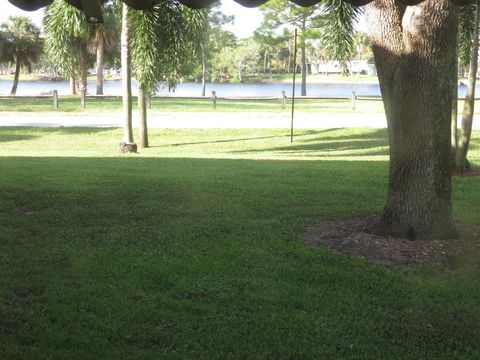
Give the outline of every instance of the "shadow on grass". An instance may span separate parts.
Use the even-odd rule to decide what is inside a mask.
[[[22,134],[15,135],[10,133],[8,134],[3,134],[0,129],[0,143],[3,142],[10,142],[19,141],[30,140],[36,138],[37,138],[37,136],[31,135],[20,135]]]
[[[144,358],[258,358],[259,353],[268,358],[358,358],[358,349],[368,358],[454,358],[459,354],[466,358],[479,358],[478,277],[476,273],[464,279],[457,274],[406,273],[333,254],[298,242],[298,231],[323,218],[341,217],[378,212],[384,203],[387,167],[387,161],[319,161],[116,157],[112,158],[38,157],[0,157],[0,203],[2,231],[0,271],[8,281],[0,281],[0,319],[7,319],[6,335],[0,351],[0,359],[48,357],[52,350],[67,353],[73,358],[119,359],[122,354],[113,352],[148,354]],[[461,205],[477,207],[480,191],[470,188]],[[15,208],[31,208],[30,214],[14,212]]]
[[[299,133],[295,137],[302,137],[300,141],[285,146],[246,150],[233,151],[232,153],[262,153],[266,152],[286,154],[298,152],[307,152],[306,156],[313,152],[320,153],[324,152],[328,153],[343,152],[349,152],[346,154],[335,154],[335,156],[346,156],[385,155],[389,155],[387,133],[386,129],[378,129],[373,132],[346,135],[332,136],[325,136],[325,133],[338,131],[340,129],[328,129],[320,131],[309,131],[305,133]]]
[[[170,144],[159,146],[149,146],[153,148],[158,147],[166,147],[164,146],[173,147],[181,146],[198,145],[209,144],[224,143],[239,142],[246,141],[259,140],[270,139],[279,138],[283,138],[287,137],[287,135],[284,135],[280,136],[271,136],[257,137],[241,138],[231,139],[219,140],[200,142],[196,142],[178,143]]]

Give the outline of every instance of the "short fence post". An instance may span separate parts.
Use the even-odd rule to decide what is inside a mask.
[[[53,90],[53,103],[55,111],[57,108],[58,110],[58,92],[57,90]]]
[[[356,110],[356,91],[352,91],[352,110]]]
[[[213,109],[216,110],[217,106],[217,98],[216,91],[212,91],[212,95]]]
[[[81,91],[81,105],[82,109],[85,109],[86,107],[86,91],[87,90],[83,89]]]
[[[283,90],[282,93],[281,99],[282,105],[282,109],[285,109],[286,103],[286,91]]]

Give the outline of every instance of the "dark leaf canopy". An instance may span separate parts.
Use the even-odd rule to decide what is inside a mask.
[[[169,1],[182,4],[195,9],[207,8],[218,0],[122,0],[123,2],[132,7],[139,10],[151,9],[156,5],[164,1]],[[109,0],[64,0],[79,9],[84,11],[88,22],[93,23],[103,22],[101,4]],[[50,4],[54,0],[9,0],[10,3],[24,10],[31,11],[44,7]],[[257,7],[267,2],[269,0],[232,0],[246,7]],[[324,1],[325,0],[289,0],[298,5],[306,7],[311,6]],[[354,6],[363,6],[375,0],[342,0]],[[416,5],[426,0],[396,0],[400,3],[407,5]],[[457,5],[462,6],[469,4],[474,0],[449,0]]]
[[[20,8],[28,11],[32,11],[48,5],[54,0],[9,0],[9,2]],[[121,0],[131,7],[138,9],[149,9],[163,0]],[[108,0],[65,0],[79,9],[86,10],[91,9],[100,2],[104,2]],[[181,3],[192,8],[204,8],[209,6],[217,0],[178,0]],[[242,5],[248,7],[257,7],[269,0],[233,0]],[[289,0],[301,6],[311,6],[323,1],[321,0]],[[374,0],[343,0],[355,6],[363,6],[373,1]],[[425,0],[396,0],[406,5],[417,5]],[[461,6],[471,3],[473,0],[450,0],[454,3]]]

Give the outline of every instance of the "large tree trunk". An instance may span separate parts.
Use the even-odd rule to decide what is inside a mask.
[[[469,80],[466,97],[464,103],[464,107],[462,117],[462,134],[458,145],[456,161],[456,169],[462,171],[466,170],[467,156],[472,130],[474,112],[476,79],[478,68],[479,33],[480,14],[479,1],[477,0],[477,6],[475,18],[475,25],[473,39],[473,43],[471,51],[470,67]]]
[[[123,4],[122,21],[121,46],[122,81],[123,89],[123,94],[122,98],[123,102],[124,130],[124,144],[134,144],[132,122],[132,102],[131,79],[130,56],[129,44],[130,34],[130,30],[128,22],[128,15],[129,7],[125,4]]]
[[[203,97],[206,96],[206,75],[207,71],[206,56],[205,49],[203,44],[201,44],[201,48],[202,66],[202,95]]]
[[[98,36],[98,41],[96,51],[96,95],[103,95],[103,79],[104,57],[104,40],[102,35]]]
[[[20,64],[19,55],[17,54],[15,58],[16,61],[14,78],[12,87],[11,91],[11,95],[16,95],[17,88],[18,86],[20,70]]]
[[[149,145],[148,137],[147,116],[147,109],[146,94],[143,89],[139,87],[137,88],[138,94],[138,102],[139,124],[139,148],[147,148]]]
[[[387,118],[390,147],[390,164],[387,203],[380,221],[374,230],[387,234],[405,236],[411,239],[420,238],[448,238],[456,235],[452,212],[450,165],[451,148],[450,129],[452,98],[452,68],[456,52],[455,43],[458,16],[456,7],[448,0],[428,0],[417,6],[406,7],[395,0],[377,0],[367,6],[368,23]]]

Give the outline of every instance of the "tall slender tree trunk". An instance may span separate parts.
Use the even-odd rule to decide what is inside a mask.
[[[149,145],[148,137],[147,116],[147,103],[146,98],[147,94],[141,87],[137,87],[138,95],[138,100],[139,122],[139,148],[147,148]]]
[[[207,67],[206,54],[205,49],[203,43],[201,45],[202,69],[202,96],[206,96],[206,79]]]
[[[394,0],[377,0],[367,6],[368,24],[387,118],[390,149],[390,164],[387,202],[382,216],[374,230],[381,233],[402,236],[412,239],[423,238],[449,238],[456,235],[452,212],[450,167],[451,145],[450,131],[452,98],[452,67],[454,62],[458,17],[457,7],[448,0],[427,0],[416,6],[407,7]]]
[[[75,70],[72,66],[72,69],[70,73],[69,81],[70,85],[70,93],[71,95],[75,95],[77,94],[76,89],[76,81]]]
[[[86,93],[88,89],[87,80],[87,75],[88,67],[86,53],[86,49],[82,49],[81,56],[80,54],[79,71],[79,88],[80,92],[85,91],[85,94]]]
[[[266,50],[264,53],[264,57],[263,72],[265,75],[267,72],[267,65],[268,57],[268,53]]]
[[[302,80],[301,85],[301,95],[306,97],[307,93],[306,85],[307,69],[306,58],[306,54],[305,43],[301,48],[301,76]]]
[[[124,144],[134,144],[132,122],[132,97],[131,84],[130,51],[129,47],[130,31],[128,20],[129,7],[124,2],[123,7],[122,18],[121,47],[122,80],[123,92],[122,100],[123,100],[124,133]]]
[[[103,81],[104,59],[104,40],[102,35],[98,36],[98,41],[96,51],[96,95],[103,95]]]
[[[458,65],[458,58],[459,57],[455,56],[454,63],[452,70],[453,74],[452,75],[455,80],[456,81],[452,81],[452,85],[451,89],[452,93],[452,101],[451,122],[451,136],[452,158],[454,163],[458,144],[457,128],[458,126]],[[458,47],[458,38],[456,38],[456,47]]]
[[[14,78],[12,87],[11,91],[11,95],[16,95],[19,79],[20,72],[20,68],[21,68],[19,59],[19,55],[17,52],[15,59],[16,61]]]
[[[306,45],[305,41],[306,35],[306,29],[305,25],[306,21],[307,20],[303,19],[303,25],[301,31],[302,31],[301,36],[302,36],[301,43],[301,75],[302,79],[301,84],[301,96],[306,96],[307,94],[306,82],[307,74],[306,52]]]
[[[458,146],[456,161],[456,166],[457,170],[464,171],[467,167],[467,156],[472,130],[475,102],[475,95],[476,79],[478,68],[479,33],[480,17],[480,1],[476,0],[475,29],[474,27],[473,43],[471,53],[469,79],[466,97],[464,103],[464,107],[462,117],[462,132]]]

